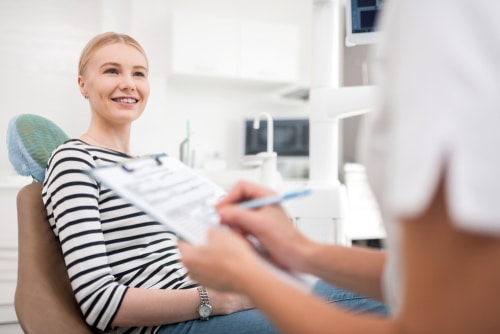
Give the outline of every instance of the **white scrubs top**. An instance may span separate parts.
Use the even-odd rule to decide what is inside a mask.
[[[375,55],[382,96],[378,111],[368,115],[364,151],[364,158],[369,178],[386,224],[387,235],[388,265],[386,269],[385,291],[388,302],[394,312],[398,312],[401,300],[400,254],[398,218],[414,216],[423,212],[434,195],[439,180],[444,172],[450,214],[456,226],[467,231],[500,236],[500,132],[500,4],[498,0],[387,0],[382,14],[380,29],[384,34]]]

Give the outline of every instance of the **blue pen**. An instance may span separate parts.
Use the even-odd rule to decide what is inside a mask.
[[[293,191],[279,195],[269,196],[255,199],[239,203],[240,206],[247,209],[253,209],[260,208],[266,206],[279,204],[287,200],[305,196],[311,193],[311,189],[304,189],[300,190]]]

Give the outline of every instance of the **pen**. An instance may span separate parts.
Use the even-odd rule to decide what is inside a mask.
[[[251,200],[239,203],[240,206],[247,209],[253,209],[260,208],[266,206],[279,204],[284,201],[308,195],[311,193],[311,189],[301,189],[303,190],[298,190],[285,193],[281,195],[277,195],[264,197]]]

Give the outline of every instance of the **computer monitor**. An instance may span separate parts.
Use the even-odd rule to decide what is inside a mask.
[[[273,151],[277,153],[278,157],[309,157],[309,120],[305,118],[303,119],[273,119]],[[244,122],[244,155],[253,155],[267,150],[267,120],[261,120],[259,129],[253,129],[253,120],[246,119]]]
[[[277,153],[277,168],[283,179],[307,179],[309,175],[309,118],[289,119],[273,119],[273,151]],[[253,129],[253,120],[247,119],[243,123],[243,155],[249,159],[243,159],[245,165],[251,166],[256,161],[250,156],[267,151],[267,120],[261,120],[259,129]]]
[[[379,33],[377,29],[377,18],[383,6],[383,0],[346,0],[346,45],[351,46],[376,43],[378,40]]]

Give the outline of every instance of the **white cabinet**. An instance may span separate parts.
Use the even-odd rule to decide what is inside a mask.
[[[271,23],[249,22],[241,22],[240,29],[240,60],[239,73],[242,78],[282,82],[294,82],[298,80],[299,58],[299,47],[298,28],[291,25],[275,24]]]
[[[272,82],[292,83],[298,81],[299,65],[299,28],[294,25],[258,22],[234,18],[218,17],[205,14],[180,11],[173,13],[171,74],[191,75]]]
[[[201,14],[181,12],[174,13],[173,24],[172,47],[173,52],[172,59],[172,71],[176,73],[213,76],[232,77],[237,76],[238,66],[238,56],[237,43],[238,37],[237,24],[236,20],[216,18]]]

